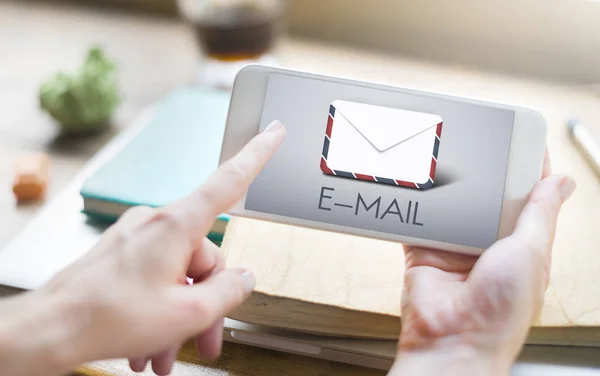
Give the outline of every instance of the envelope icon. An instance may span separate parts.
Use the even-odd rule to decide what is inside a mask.
[[[320,166],[323,172],[330,175],[418,189],[430,189],[434,183],[443,119],[438,115],[340,100],[336,100],[330,105]]]

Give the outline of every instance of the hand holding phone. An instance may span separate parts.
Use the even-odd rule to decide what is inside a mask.
[[[492,245],[481,257],[468,256],[419,247],[404,246],[406,265],[402,304],[402,326],[395,369],[398,374],[436,374],[441,369],[461,368],[460,374],[509,374],[510,368],[520,352],[528,334],[532,321],[542,308],[544,293],[550,281],[552,247],[560,208],[573,193],[576,187],[574,180],[569,176],[552,175],[548,153],[546,153],[542,180],[535,186],[512,235]],[[468,354],[468,360],[456,354]]]
[[[458,252],[478,255],[498,240],[510,234],[532,188],[541,179],[546,139],[546,125],[540,114],[528,109],[369,83],[260,66],[250,66],[239,72],[234,85],[221,156],[222,162],[232,157],[252,137],[274,120],[280,120],[287,128],[286,140],[251,185],[245,197],[232,208],[230,214],[370,237]]]

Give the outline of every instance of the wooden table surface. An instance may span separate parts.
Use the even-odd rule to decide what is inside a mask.
[[[54,197],[93,154],[131,120],[142,109],[158,100],[174,88],[194,82],[199,54],[193,35],[183,23],[173,20],[84,8],[44,5],[0,0],[0,249],[36,214],[42,204],[17,205],[10,190],[13,160],[25,152],[43,150],[52,156],[52,170],[48,199]],[[580,115],[582,119],[600,122],[600,101],[592,95],[575,90],[557,89],[557,85],[485,75],[475,71],[453,68],[440,75],[440,68],[429,64],[337,47],[315,45],[307,42],[291,41],[281,46],[282,63],[299,68],[351,75],[365,79],[403,83],[433,90],[451,89],[454,94],[484,93],[492,97],[507,98],[532,102],[557,119],[567,114],[567,110]],[[36,93],[40,82],[58,69],[75,67],[81,62],[87,49],[94,44],[104,45],[109,55],[118,60],[123,101],[115,118],[113,128],[107,132],[88,138],[65,139],[58,137],[58,131],[51,119],[39,110]],[[383,371],[376,371],[298,356],[226,343],[222,357],[216,362],[199,362],[190,346],[183,348],[173,375],[384,375]],[[82,375],[132,375],[124,361],[106,361],[92,364],[77,370]],[[581,156],[573,150],[554,162],[555,171],[568,171],[573,166],[580,170],[585,167]],[[584,194],[591,199],[598,196],[598,183],[587,183],[582,186]],[[549,138],[550,150],[555,145],[565,143],[555,131]],[[557,242],[567,244],[569,239],[559,238]],[[596,135],[600,135],[600,128],[594,128]]]

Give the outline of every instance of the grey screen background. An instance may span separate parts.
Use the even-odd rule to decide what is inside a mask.
[[[280,148],[249,188],[245,208],[250,210],[383,232],[481,248],[487,248],[496,241],[498,229],[514,118],[513,111],[443,99],[412,95],[391,91],[310,79],[275,73],[270,73],[260,127],[260,131],[275,119],[280,121],[286,126],[287,136]],[[437,114],[444,118],[434,187],[424,191],[326,175],[319,168],[330,102],[338,99]],[[381,196],[379,219],[375,214],[375,208],[367,212],[361,205],[359,212],[355,212],[358,192],[368,206]],[[381,220],[382,215],[395,198],[406,223],[402,223],[398,215],[388,214]],[[413,216],[415,203],[419,202],[417,219],[406,220],[407,202],[412,200]],[[321,205],[332,210],[318,209],[323,186],[335,189],[325,191]],[[336,203],[352,206],[352,208],[333,205]]]

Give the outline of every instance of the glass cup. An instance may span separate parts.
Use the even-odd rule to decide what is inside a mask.
[[[286,0],[177,0],[182,15],[193,27],[204,56],[199,73],[199,80],[201,84],[218,87],[231,88],[234,79],[237,72],[248,64],[257,63],[269,65],[277,65],[277,61],[273,53],[277,42],[284,32],[285,4]]]

